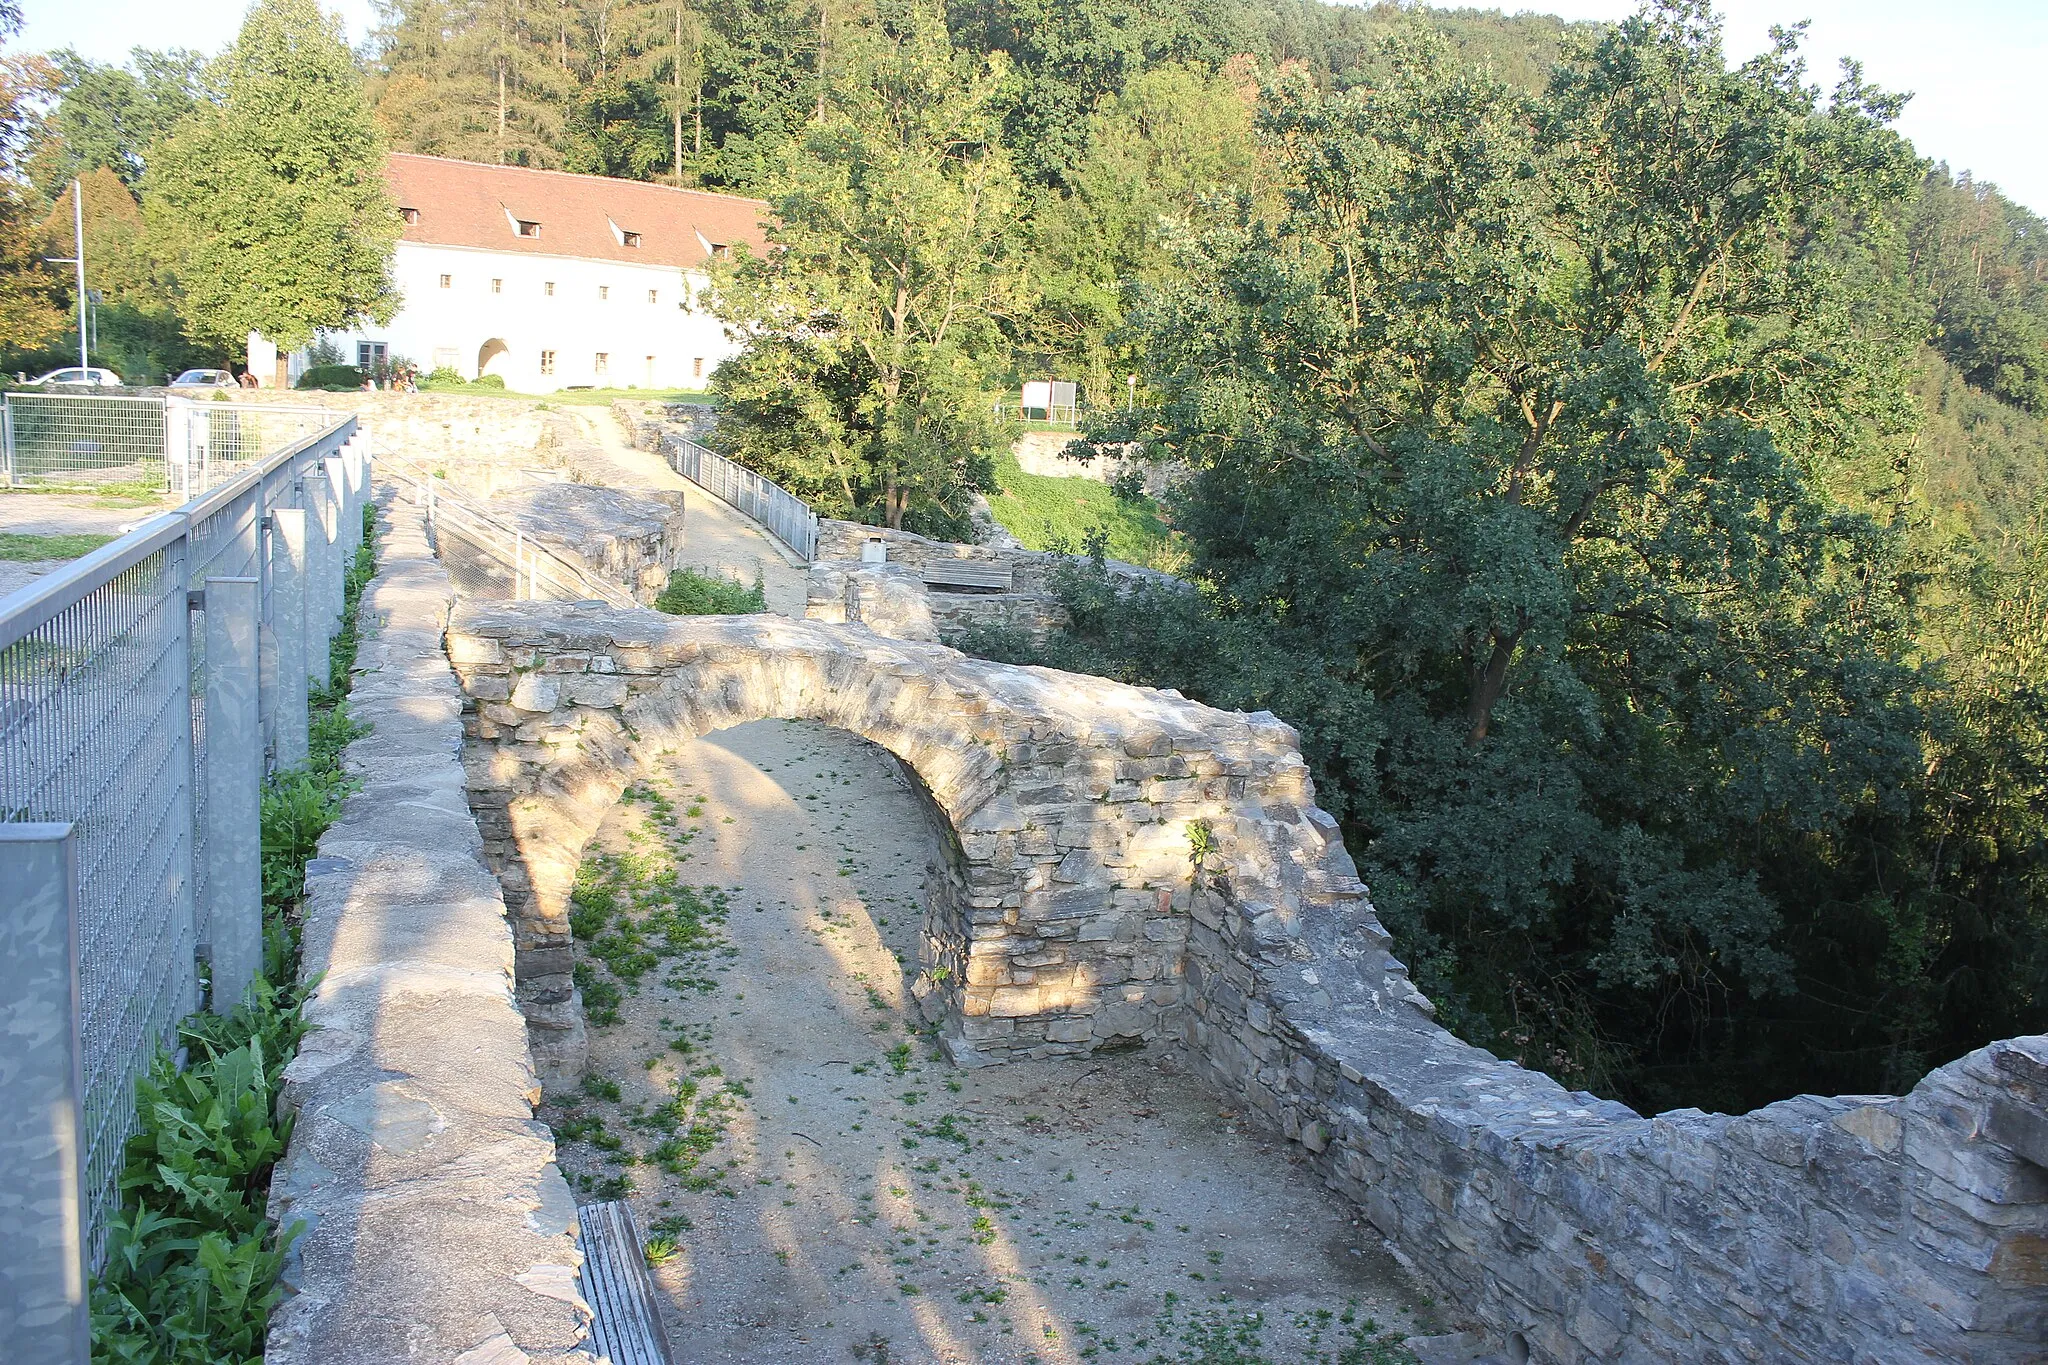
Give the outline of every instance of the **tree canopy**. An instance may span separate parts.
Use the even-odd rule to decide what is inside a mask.
[[[358,74],[334,22],[311,0],[264,0],[251,10],[238,38],[211,73],[223,98],[199,105],[154,151],[144,183],[149,221],[164,243],[195,335],[230,349],[255,330],[288,349],[308,342],[318,328],[341,326],[362,315],[387,320],[396,306],[387,266],[400,223],[383,181],[384,146],[373,125]]]

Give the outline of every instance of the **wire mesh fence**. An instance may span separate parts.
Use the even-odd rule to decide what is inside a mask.
[[[332,415],[320,409],[193,399],[172,395],[117,396],[12,392],[0,399],[0,470],[8,486],[51,484],[121,485],[188,499],[240,476],[272,454],[331,423]]]
[[[82,1074],[73,1139],[82,1186],[79,1242],[89,1269],[98,1267],[133,1125],[135,1083],[159,1049],[175,1046],[177,1021],[205,1003],[206,973],[213,972],[213,1004],[229,1009],[240,989],[223,988],[218,961],[201,960],[225,913],[260,922],[260,892],[212,883],[221,867],[253,866],[259,835],[251,815],[232,828],[208,803],[224,772],[249,774],[302,758],[264,743],[289,729],[277,720],[297,706],[302,736],[306,680],[277,665],[280,658],[319,659],[322,673],[340,582],[368,494],[367,446],[355,440],[354,417],[230,416],[232,456],[210,456],[193,478],[213,483],[181,507],[0,600],[0,825],[67,826],[77,854],[72,900],[76,1007],[70,1024]],[[89,443],[88,411],[106,415],[101,451],[135,453],[148,400],[88,400],[98,407],[64,410],[71,453]],[[36,1173],[5,1169],[21,1150],[4,1131],[12,1119],[0,1104],[0,1262],[23,1253],[10,1243],[10,1217],[36,1209]],[[228,602],[248,603],[245,639],[263,638],[263,669],[253,648],[238,660],[208,658],[209,621]],[[223,668],[256,699],[256,724],[211,731],[209,709]],[[277,520],[331,501],[330,514],[306,537],[297,563],[277,533]],[[42,988],[12,963],[0,960],[0,994]],[[293,577],[306,591],[272,592],[273,579]],[[253,811],[253,797],[223,805]],[[208,412],[209,439],[223,430]],[[10,395],[6,418],[23,414]]]

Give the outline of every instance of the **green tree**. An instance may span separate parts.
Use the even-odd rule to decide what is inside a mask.
[[[321,327],[337,327],[364,316],[388,321],[397,304],[387,268],[400,223],[383,181],[384,148],[369,114],[359,74],[335,24],[310,0],[264,0],[252,9],[234,46],[220,59],[215,76],[224,98],[198,109],[157,149],[145,181],[145,219],[166,247],[194,335],[232,349],[254,330],[286,349],[303,344]]]
[[[749,349],[719,369],[714,382],[724,402],[720,432],[730,454],[839,512],[873,518],[893,527],[959,525],[970,490],[987,487],[1007,428],[990,414],[990,373],[1004,355],[1001,321],[1021,301],[1013,256],[1019,191],[1005,155],[992,143],[1001,68],[955,52],[933,11],[907,5],[889,19],[847,31],[843,58],[828,84],[823,114],[785,146],[772,194],[771,250],[763,257],[743,256],[716,275],[712,302]]]
[[[1105,99],[1088,121],[1085,154],[1068,175],[1066,191],[1042,191],[1030,216],[1032,271],[1040,297],[1026,328],[1026,340],[1047,362],[1081,376],[1090,395],[1100,401],[1123,386],[1113,375],[1130,368],[1110,339],[1120,324],[1126,292],[1135,285],[1161,281],[1177,269],[1167,243],[1232,217],[1240,195],[1271,195],[1272,187],[1253,133],[1257,89],[1248,68],[1213,74],[1182,66],[1153,69],[1133,78],[1119,95]]]
[[[1744,1101],[1756,1080],[1702,1065],[1799,989],[1815,878],[1843,869],[1849,828],[1917,779],[1920,731],[1901,538],[1890,523],[1913,414],[1897,379],[1915,339],[1891,330],[1911,307],[1864,297],[1880,271],[1846,233],[1899,211],[1918,172],[1887,123],[1898,105],[1850,72],[1825,106],[1806,88],[1791,37],[1730,72],[1705,4],[1672,0],[1576,46],[1539,97],[1460,67],[1440,40],[1409,34],[1391,42],[1374,85],[1334,98],[1296,84],[1277,90],[1263,126],[1290,191],[1277,223],[1249,215],[1191,248],[1185,276],[1144,292],[1135,314],[1155,405],[1102,440],[1140,439],[1194,470],[1174,521],[1192,539],[1204,602],[1084,603],[1080,625],[1112,669],[1184,684],[1228,706],[1269,706],[1301,724],[1329,801],[1354,820],[1376,901],[1451,1015],[1477,1039],[1578,1079],[1622,1084],[1631,1099]]]
[[[18,352],[54,340],[63,333],[68,320],[63,308],[64,289],[58,277],[42,260],[36,210],[23,190],[28,182],[27,163],[42,126],[36,110],[57,83],[57,72],[39,57],[8,54],[0,57],[0,336],[9,352]],[[18,0],[0,0],[0,45],[18,36],[23,20]]]
[[[184,48],[158,52],[136,47],[126,68],[93,62],[66,48],[51,55],[58,74],[57,102],[49,120],[49,134],[34,160],[34,177],[47,195],[57,195],[69,180],[94,167],[107,167],[131,186],[139,182],[145,170],[148,150],[208,96],[203,77],[205,58]]]

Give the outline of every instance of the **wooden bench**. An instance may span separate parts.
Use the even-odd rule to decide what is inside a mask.
[[[927,563],[921,570],[922,581],[929,587],[944,590],[1011,591],[1013,587],[1013,571],[1009,566],[984,561],[964,560],[940,560]]]
[[[577,1213],[584,1262],[579,1277],[581,1290],[594,1315],[591,1346],[612,1365],[675,1365],[661,1321],[642,1245],[626,1202],[612,1201],[582,1206]]]

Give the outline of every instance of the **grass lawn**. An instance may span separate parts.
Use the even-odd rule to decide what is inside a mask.
[[[1182,555],[1172,531],[1160,520],[1156,505],[1147,498],[1132,502],[1118,499],[1106,484],[1085,478],[1041,476],[1024,473],[1014,456],[1005,452],[996,459],[999,491],[988,498],[996,520],[1029,548],[1080,551],[1089,532],[1099,526],[1107,532],[1109,557],[1170,572]]]
[[[25,562],[76,559],[112,541],[115,536],[91,534],[36,535],[0,532],[0,561]]]

